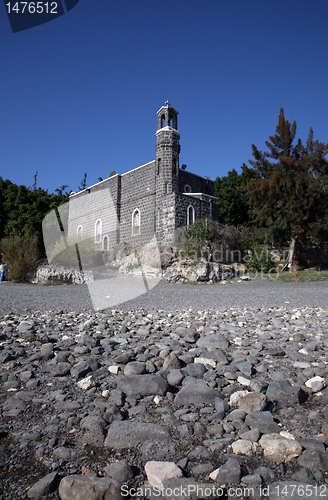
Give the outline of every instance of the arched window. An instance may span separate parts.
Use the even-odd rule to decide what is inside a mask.
[[[102,228],[102,224],[100,219],[99,218],[96,222],[95,227],[95,242],[97,243],[101,242]]]
[[[77,234],[79,241],[82,238],[83,234],[83,229],[82,225],[79,225],[77,229]]]
[[[187,226],[195,222],[195,212],[194,207],[190,205],[187,210]]]
[[[184,187],[184,192],[187,193],[191,193],[191,189],[190,185],[186,184]]]
[[[134,210],[134,211],[132,215],[132,235],[136,235],[140,234],[140,225],[141,221],[140,210],[138,209]]]
[[[161,128],[164,128],[165,126],[165,114],[162,114],[161,119]]]
[[[104,236],[103,241],[103,251],[107,251],[108,249],[108,236]]]

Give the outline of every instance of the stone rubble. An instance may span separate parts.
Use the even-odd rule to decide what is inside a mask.
[[[328,309],[319,308],[289,309],[285,308],[209,310],[177,312],[160,310],[156,312],[115,310],[96,313],[37,312],[24,314],[1,314],[0,319],[0,498],[6,500],[30,498],[95,500],[127,498],[127,490],[139,498],[191,498],[201,498],[194,488],[206,487],[206,498],[233,498],[230,488],[246,488],[243,498],[300,498],[305,487],[312,498],[328,498]],[[166,493],[171,488],[187,488],[187,492],[175,497]],[[162,489],[162,495],[156,497],[156,485]],[[297,490],[294,496],[290,493],[294,485]]]

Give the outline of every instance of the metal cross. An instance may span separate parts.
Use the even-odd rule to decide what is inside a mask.
[[[165,103],[168,107],[170,105],[169,101],[165,101]]]

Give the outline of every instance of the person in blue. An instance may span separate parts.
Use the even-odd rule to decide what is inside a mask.
[[[6,280],[5,273],[6,275],[6,269],[5,264],[0,261],[0,282],[2,282]]]

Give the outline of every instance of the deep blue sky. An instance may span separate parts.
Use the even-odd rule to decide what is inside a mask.
[[[328,0],[248,0],[115,0],[80,0],[79,4],[68,13],[48,24],[15,34],[11,32],[4,5],[0,3],[0,176],[18,184],[32,185],[34,173],[38,169],[38,186],[52,192],[64,183],[76,191],[86,171],[88,185],[94,184],[100,176],[106,178],[112,169],[122,173],[154,159],[155,134],[157,127],[157,112],[167,99],[179,112],[178,128],[181,135],[180,165],[186,162],[190,171],[215,179],[251,158],[251,143],[256,144],[259,149],[265,149],[265,141],[274,131],[281,103],[290,122],[296,118],[298,126],[297,135],[306,140],[309,127],[313,126],[315,138],[328,143]]]

